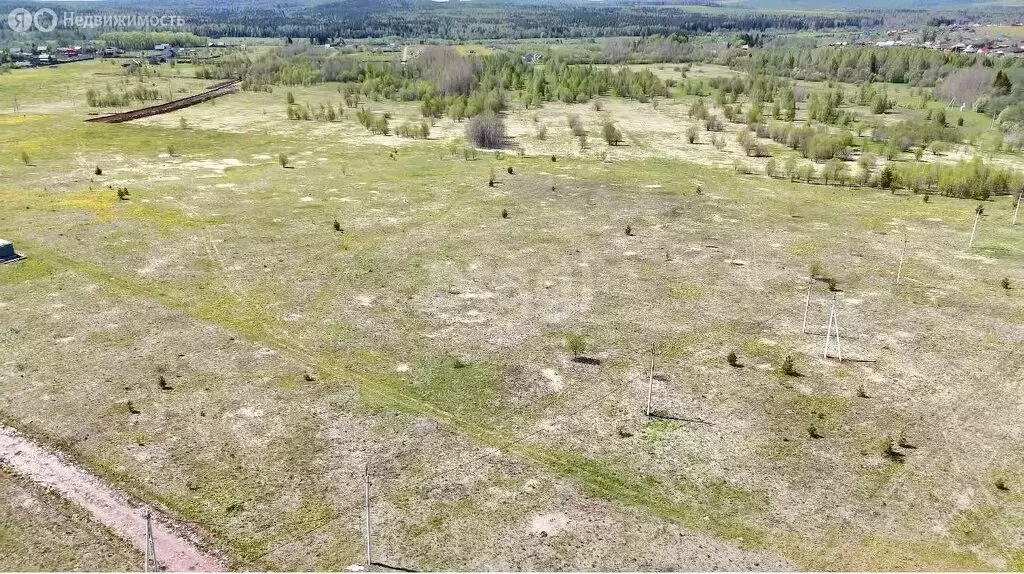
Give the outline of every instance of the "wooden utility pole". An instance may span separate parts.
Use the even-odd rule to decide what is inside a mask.
[[[370,505],[370,484],[368,470],[368,463],[364,467],[365,499],[365,533],[366,555],[366,568],[368,572],[371,568],[372,561],[371,546],[371,528]]]
[[[833,324],[835,328],[835,333],[837,353],[837,357],[840,362],[842,361],[841,344],[840,338],[838,312],[836,295],[833,295],[833,301],[831,306],[823,357],[827,359],[831,339]]]
[[[648,417],[651,415],[652,397],[653,389],[653,378],[655,366],[656,345],[652,343],[651,356],[651,364],[649,376],[649,384],[646,409],[645,413]]]
[[[976,218],[973,226],[968,248],[972,248],[975,236],[978,223],[982,214],[982,208],[979,206],[976,210]]]
[[[145,563],[144,572],[159,572],[160,568],[156,558],[155,550],[155,546],[152,527],[151,512],[147,510],[146,518],[147,530],[147,536],[145,558]]]
[[[902,251],[897,274],[896,279],[896,285],[899,286],[900,285],[902,269],[903,268],[906,252],[908,239],[906,235],[904,235],[904,239]]]
[[[813,282],[813,276],[809,281],[806,292],[805,307],[803,318],[802,334],[806,334],[807,330],[807,323],[809,308],[810,297],[811,293],[811,289]]]

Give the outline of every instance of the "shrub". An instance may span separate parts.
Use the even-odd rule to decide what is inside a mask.
[[[295,98],[293,93],[289,91],[287,94],[286,99],[288,105],[290,106],[294,104],[295,104]]]
[[[341,232],[342,228],[339,221],[338,220],[334,220],[333,225],[334,230],[337,232]]]
[[[1001,285],[1003,289],[1008,290],[1011,288],[1011,284],[1009,279],[1004,277],[1001,281]]]
[[[886,165],[882,170],[879,177],[879,187],[886,189],[891,189],[893,185],[894,181],[894,171],[890,165]]]
[[[735,351],[730,351],[727,356],[727,361],[730,366],[735,367],[739,367],[738,357]]]
[[[765,169],[765,174],[770,178],[774,178],[777,172],[778,167],[776,158],[771,158],[766,162]]]
[[[686,131],[686,139],[688,143],[693,144],[697,143],[698,137],[698,130],[696,126],[689,126]]]
[[[608,144],[614,146],[622,142],[622,132],[610,121],[606,121],[603,126],[603,137]]]
[[[21,151],[20,154],[20,158],[22,162],[26,166],[30,164],[30,158],[29,154],[25,151]]]
[[[278,161],[282,168],[284,168],[288,167],[289,161],[289,159],[287,155],[281,152],[278,156]]]
[[[125,187],[117,189],[117,196],[119,200],[125,200],[129,199],[130,195],[129,190]]]
[[[794,361],[791,355],[787,355],[784,360],[782,364],[781,369],[782,373],[788,376],[798,376],[799,374],[795,367]]]
[[[503,120],[496,114],[492,112],[488,112],[474,117],[467,123],[466,132],[467,140],[477,147],[492,149],[500,149],[505,147],[506,143],[506,129]]]
[[[633,235],[633,229],[630,224],[627,224],[625,228],[625,233],[628,237]]]
[[[507,209],[502,209],[501,216],[503,219],[507,219],[509,218],[509,214]]]
[[[580,136],[586,134],[586,131],[583,126],[582,121],[579,115],[575,114],[569,114],[567,117],[568,125],[572,132],[573,136]]]
[[[100,176],[103,174],[102,169],[98,166],[96,166],[94,172],[95,175]]]
[[[179,120],[179,126],[183,129],[188,129],[188,123],[185,117],[180,117]]]
[[[586,351],[587,346],[585,337],[580,334],[570,334],[565,337],[564,344],[566,350],[572,353],[574,357],[578,357]]]
[[[176,148],[172,145],[168,145],[166,149],[168,155],[173,157],[176,153]]]
[[[507,168],[507,172],[509,175],[513,175],[514,173],[514,171],[512,166],[508,166]]]
[[[540,140],[546,140],[547,133],[547,129],[546,126],[540,126],[537,131],[537,138]]]

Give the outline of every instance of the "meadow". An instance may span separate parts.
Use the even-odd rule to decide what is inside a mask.
[[[0,233],[29,258],[0,268],[0,421],[60,450],[120,488],[198,527],[234,568],[336,570],[362,561],[363,466],[371,476],[375,561],[416,570],[555,570],[1024,569],[1024,439],[1020,426],[1024,372],[1024,219],[1013,227],[1010,196],[986,200],[973,246],[968,247],[979,201],[865,187],[799,183],[763,175],[765,158],[745,158],[729,123],[722,148],[683,139],[694,98],[679,93],[647,103],[602,96],[601,105],[549,103],[532,110],[513,102],[504,115],[519,152],[466,149],[463,122],[438,119],[426,141],[368,133],[348,107],[334,123],[287,119],[284,94],[315,106],[342,100],[332,84],[238,93],[180,111],[124,124],[87,124],[88,109],[84,92],[121,81],[111,64],[94,62],[0,74]],[[75,553],[22,568],[119,567],[123,558],[94,537],[70,537]],[[150,80],[161,92],[200,91],[206,84],[183,63]],[[822,357],[831,302],[838,305],[844,361]],[[366,101],[367,109],[419,122],[416,103]],[[609,146],[598,135],[604,120],[616,122],[625,144]],[[582,147],[565,120],[576,113],[592,133]],[[1016,167],[1019,155],[995,151],[985,156]],[[899,286],[895,280],[905,239],[907,248]],[[926,111],[906,106],[893,114],[921,115]],[[2,522],[17,511],[0,505]],[[650,389],[654,417],[644,412]]]

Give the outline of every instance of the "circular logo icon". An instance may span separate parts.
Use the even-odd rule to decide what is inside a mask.
[[[10,28],[15,32],[27,32],[31,30],[34,18],[31,12],[23,8],[16,8],[8,14],[7,22]]]
[[[57,13],[53,10],[48,8],[44,8],[37,11],[33,16],[33,21],[36,28],[37,29],[42,32],[51,32],[56,28],[58,21]]]

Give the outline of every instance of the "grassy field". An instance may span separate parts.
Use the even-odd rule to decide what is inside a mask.
[[[605,106],[548,104],[539,110],[512,109],[506,121],[525,156],[480,151],[474,160],[448,150],[463,124],[441,120],[427,142],[367,134],[349,109],[338,123],[287,121],[284,92],[238,94],[174,113],[120,125],[85,124],[84,91],[110,81],[101,62],[0,75],[0,234],[30,258],[0,269],[0,419],[67,452],[115,484],[198,525],[240,568],[339,569],[361,560],[362,471],[369,462],[374,496],[375,548],[380,562],[417,569],[1024,569],[1024,450],[1021,446],[1024,226],[1011,227],[1009,197],[988,201],[974,248],[966,249],[976,202],[807,184],[734,173],[735,137],[724,150],[683,143],[689,100],[662,100],[658,106],[608,99]],[[812,285],[808,333],[801,332],[808,271],[817,262],[837,284],[845,362],[821,358],[831,293],[821,280]],[[595,135],[580,150],[566,125],[566,113],[579,113],[593,133],[604,116],[617,121],[629,145],[609,147]],[[299,103],[339,103],[334,85],[290,89]],[[394,113],[393,125],[418,116],[416,105],[367,101],[367,108]],[[644,416],[651,345],[658,349],[653,395],[658,418]],[[568,333],[586,337],[588,362],[576,361],[562,346]],[[181,65],[159,80],[198,90]],[[910,240],[902,287],[893,283],[904,236]],[[784,357],[793,356],[800,377],[780,373]],[[891,439],[905,459],[884,454]],[[741,368],[725,362],[736,351]]]
[[[114,571],[139,570],[144,560],[130,545],[91,521],[85,512],[54,495],[0,468],[0,561],[6,571]]]

